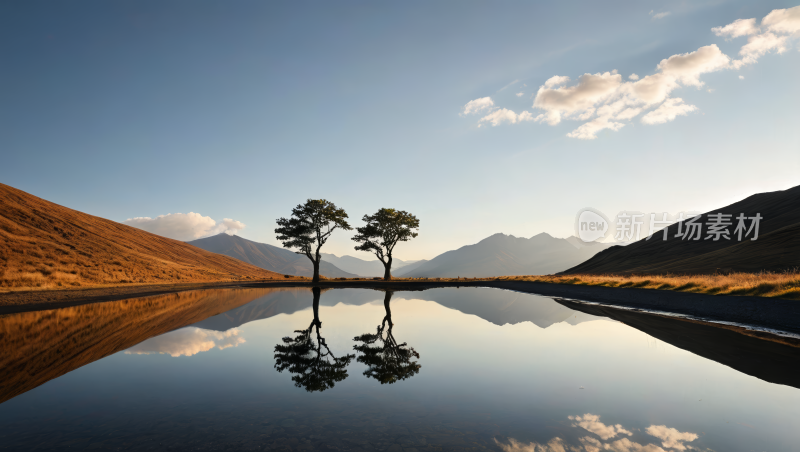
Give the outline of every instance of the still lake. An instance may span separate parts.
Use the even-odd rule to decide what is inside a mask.
[[[594,315],[552,298],[495,289],[450,288],[388,293],[363,289],[336,290],[238,288],[195,291],[52,310],[0,316],[0,450],[380,450],[395,451],[452,450],[559,451],[800,451],[800,348],[747,336],[729,330],[644,314]]]

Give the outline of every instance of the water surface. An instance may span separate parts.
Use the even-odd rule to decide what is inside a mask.
[[[631,313],[620,315],[570,307],[553,299],[493,289],[452,288],[390,294],[371,290],[327,290],[315,295],[310,289],[214,289],[0,317],[0,448],[10,450],[114,449],[125,450],[449,450],[786,451],[800,443],[800,392],[797,388],[798,348],[750,337],[719,328]]]

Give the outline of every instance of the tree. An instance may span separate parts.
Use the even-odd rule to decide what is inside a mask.
[[[297,248],[296,254],[304,254],[313,262],[313,283],[319,282],[319,267],[321,259],[320,250],[335,229],[351,230],[352,229],[346,220],[348,216],[344,210],[338,208],[332,203],[323,199],[318,200],[308,199],[305,204],[300,204],[292,210],[292,216],[288,219],[280,217],[277,221],[278,227],[275,232],[285,248]]]
[[[292,378],[296,387],[305,388],[308,392],[321,391],[332,388],[336,382],[342,381],[348,377],[347,367],[356,355],[350,354],[336,358],[330,350],[320,332],[322,324],[319,318],[319,304],[321,289],[315,286],[312,290],[314,295],[313,307],[314,319],[306,330],[296,330],[296,337],[284,337],[281,344],[275,345],[275,368],[280,372],[287,370],[294,374]],[[312,332],[316,332],[316,343],[314,339]]]
[[[391,318],[390,302],[393,292],[386,291],[384,303],[386,314],[382,322],[377,328],[376,334],[364,334],[353,339],[361,344],[354,345],[354,349],[362,354],[356,359],[369,367],[362,373],[367,377],[376,379],[383,384],[392,384],[398,381],[404,380],[418,374],[421,367],[414,359],[419,359],[419,354],[405,343],[398,344],[393,334],[392,329],[394,325]],[[376,345],[379,341],[381,345]]]
[[[418,236],[418,232],[412,231],[419,228],[419,221],[415,216],[404,211],[398,211],[394,209],[381,208],[375,215],[365,215],[362,220],[367,224],[365,226],[356,228],[357,234],[351,239],[361,244],[355,247],[356,250],[373,252],[383,264],[385,268],[384,280],[391,280],[392,253],[398,242],[407,241]]]

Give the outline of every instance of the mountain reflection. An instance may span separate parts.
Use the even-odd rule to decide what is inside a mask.
[[[362,343],[354,346],[355,350],[362,354],[356,359],[369,367],[362,373],[366,376],[375,379],[384,384],[391,384],[411,377],[419,373],[420,365],[412,359],[419,359],[419,355],[412,347],[408,347],[406,343],[398,344],[393,334],[393,324],[391,316],[390,303],[393,293],[388,289],[385,293],[384,304],[386,314],[374,335],[369,333],[354,338],[354,341]]]
[[[309,327],[304,330],[295,330],[296,337],[284,337],[281,344],[275,345],[275,368],[280,372],[286,370],[294,374],[292,378],[296,387],[303,387],[309,392],[322,391],[332,388],[336,382],[342,381],[348,377],[347,367],[355,356],[351,354],[342,356],[337,358],[331,351],[320,332],[322,324],[319,318],[319,306],[321,291],[317,286],[312,289],[313,295],[313,311],[314,317]]]

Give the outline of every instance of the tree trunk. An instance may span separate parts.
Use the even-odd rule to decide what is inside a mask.
[[[384,305],[386,314],[384,318],[384,322],[388,321],[390,327],[393,326],[391,315],[390,303],[393,293],[392,291],[387,290],[385,293]]]
[[[384,262],[385,269],[384,280],[389,282],[392,278],[391,272],[392,258],[393,257],[389,256],[385,264]]]
[[[313,324],[317,325],[317,327],[321,327],[321,322],[319,319],[319,306],[321,291],[320,287],[312,287],[313,299],[313,311],[314,317]]]
[[[317,261],[312,260],[313,264],[313,274],[312,283],[318,283],[319,281],[319,267],[320,263],[318,259]]]

